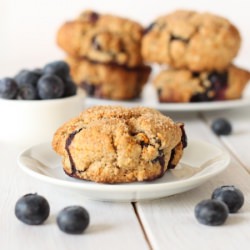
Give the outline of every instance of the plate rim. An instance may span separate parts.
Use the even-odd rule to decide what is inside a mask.
[[[45,182],[59,186],[68,187],[80,190],[97,191],[101,193],[109,191],[113,193],[120,192],[122,193],[146,191],[154,189],[154,191],[161,189],[167,189],[171,190],[179,187],[180,183],[185,186],[189,186],[188,184],[194,183],[198,183],[217,175],[225,170],[228,166],[231,160],[229,153],[221,148],[217,146],[210,143],[199,140],[190,140],[190,142],[202,143],[215,148],[223,154],[225,163],[217,169],[217,171],[206,173],[200,176],[196,176],[192,178],[183,179],[177,180],[173,182],[166,182],[158,183],[148,182],[150,183],[143,182],[138,184],[138,182],[132,183],[110,184],[100,183],[96,183],[89,181],[77,182],[73,182],[69,180],[63,180],[59,179],[39,173],[31,169],[21,162],[21,157],[25,156],[28,152],[35,147],[40,147],[45,146],[50,144],[48,142],[40,143],[27,148],[20,152],[17,158],[17,163],[21,169],[29,175]]]
[[[161,111],[165,111],[188,112],[211,111],[219,110],[223,110],[237,108],[241,107],[250,106],[250,91],[246,91],[247,95],[243,95],[241,99],[230,100],[220,101],[205,102],[193,103],[161,103],[160,104],[154,92],[150,101],[149,99],[149,94],[153,91],[155,92],[153,88],[152,83],[148,82],[144,88],[142,93],[142,97],[131,101],[100,99],[92,97],[86,96],[86,104],[88,107],[96,105],[122,105],[126,107],[131,107],[140,106],[153,108],[157,109]]]

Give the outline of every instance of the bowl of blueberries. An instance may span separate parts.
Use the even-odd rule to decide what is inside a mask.
[[[63,61],[54,61],[47,64],[42,68],[31,70],[22,70],[13,77],[5,77],[0,80],[0,110],[1,116],[0,131],[0,141],[8,143],[12,143],[19,146],[26,147],[42,142],[51,141],[54,133],[63,123],[79,114],[84,108],[85,92],[77,88],[77,86],[70,77],[70,69],[67,63]]]

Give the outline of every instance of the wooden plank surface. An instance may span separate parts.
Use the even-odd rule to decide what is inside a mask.
[[[223,113],[219,112],[209,112],[204,114],[203,116],[206,120],[208,124],[211,124],[215,119],[219,117],[223,117],[229,120],[232,125],[233,130],[231,136],[222,136],[221,139],[222,141],[235,156],[242,165],[250,172],[250,155],[249,151],[250,147],[250,107],[238,109],[235,110],[223,111]]]
[[[66,193],[33,179],[22,172],[18,167],[16,163],[16,158],[19,151],[11,146],[0,145],[0,157],[1,161],[0,174],[0,212],[1,216],[0,221],[0,241],[1,249],[16,250],[40,250],[50,250],[61,249],[59,250],[78,249],[125,249],[149,249],[141,228],[131,203],[113,203],[84,200],[82,196],[70,193]],[[14,207],[18,198],[25,194],[35,192],[47,198],[50,204],[51,210],[49,218],[44,225],[36,226],[29,226],[24,224],[17,220],[14,214]],[[90,225],[83,235],[69,235],[64,233],[59,230],[56,224],[56,216],[61,209],[69,205],[82,205],[90,212]]]
[[[137,203],[137,208],[145,230],[153,249],[208,249],[237,249],[239,245],[241,249],[249,249],[248,243],[250,239],[249,228],[250,215],[249,213],[250,205],[249,201],[250,185],[250,176],[240,164],[233,159],[226,171],[217,176],[203,185],[191,191],[162,199],[153,201],[141,202]],[[197,203],[204,199],[210,198],[212,191],[217,187],[223,185],[234,185],[240,188],[245,195],[245,202],[244,206],[239,213],[230,216],[224,225],[216,227],[212,227],[199,224],[194,217],[194,208]],[[221,143],[206,124],[192,117],[185,116],[179,117],[184,119],[186,125],[187,133],[190,138],[199,138],[222,147]]]

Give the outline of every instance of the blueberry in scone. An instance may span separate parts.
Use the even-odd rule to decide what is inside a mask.
[[[69,176],[85,180],[106,183],[117,183],[141,181],[149,181],[162,177],[167,170],[175,167],[178,163],[187,144],[187,140],[183,123],[176,123],[170,118],[153,109],[140,107],[134,108],[128,108],[116,106],[95,106],[84,111],[77,117],[69,121],[63,125],[55,132],[52,144],[53,148],[62,158],[63,169]]]
[[[230,65],[227,69],[222,72],[216,71],[193,72],[188,70],[182,69],[169,69],[163,70],[157,75],[153,81],[155,87],[157,91],[160,102],[198,102],[217,101],[238,99],[241,98],[244,89],[250,78],[250,72],[249,72],[234,65]]]
[[[216,70],[220,71],[226,69],[230,63],[236,56],[239,50],[241,42],[241,37],[237,28],[228,20],[222,17],[208,13],[201,13],[193,11],[183,10],[179,10],[160,17],[153,22],[145,29],[142,41],[142,54],[144,61],[152,63],[167,64],[174,68],[188,69],[192,71],[211,71]]]

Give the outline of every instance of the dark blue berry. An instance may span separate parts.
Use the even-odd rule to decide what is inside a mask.
[[[50,210],[49,204],[48,202],[44,197],[37,194],[27,194],[20,198],[17,202],[15,206],[15,214],[18,219],[24,223],[30,225],[39,225],[41,224],[48,218]]]
[[[222,202],[217,200],[207,199],[209,200],[204,200],[199,203],[195,206],[195,216],[198,221],[202,224],[207,225],[214,226],[223,224],[226,220],[228,216],[228,209],[225,203]]]
[[[144,35],[151,31],[154,27],[156,24],[154,21],[153,23],[152,23],[147,27],[144,29]]]
[[[69,65],[64,61],[56,61],[49,63],[44,66],[43,70],[43,74],[48,75],[55,75],[59,77],[63,80],[65,80],[69,77],[70,71]]]
[[[25,83],[27,84],[23,84],[19,86],[19,90],[18,95],[19,98],[25,100],[34,100],[38,99],[37,89],[34,85],[30,83]]]
[[[190,102],[208,102],[212,100],[213,99],[209,98],[206,92],[202,93],[199,93],[195,94],[191,97]]]
[[[17,95],[18,91],[18,87],[14,79],[6,77],[7,78],[0,79],[0,98],[9,99],[15,99]]]
[[[227,135],[231,134],[232,130],[232,127],[229,121],[223,118],[219,118],[214,121],[213,122],[211,127],[215,134],[220,135]]]
[[[227,85],[228,79],[228,73],[226,72],[220,73],[216,72],[212,72],[208,75],[208,79],[216,89],[217,85],[221,87]]]
[[[92,84],[89,82],[85,81],[84,83],[83,81],[81,85],[86,92],[88,96],[94,96],[97,88],[97,85]]]
[[[227,206],[229,210],[230,213],[235,213],[243,206],[244,202],[244,196],[242,192],[237,188],[233,186],[221,186],[214,190],[214,191],[212,194],[212,199],[218,200],[224,202]]]
[[[63,232],[71,234],[80,234],[88,227],[89,223],[90,220],[88,211],[84,208],[80,206],[69,206],[60,211],[57,217],[57,223],[59,227]]]
[[[91,12],[91,14],[89,16],[89,21],[94,23],[95,22],[99,19],[99,14],[95,12]]]
[[[64,97],[67,97],[75,95],[77,91],[77,87],[75,83],[71,80],[69,79],[64,82],[65,86],[64,93]]]
[[[43,72],[41,68],[36,68],[32,71],[39,76],[42,76]]]
[[[54,75],[43,75],[39,80],[37,85],[38,91],[38,96],[42,99],[53,99],[62,97],[64,93],[64,82],[58,77]]]
[[[31,84],[34,86],[36,86],[39,79],[41,75],[36,72],[36,71],[23,70],[19,72],[15,77],[15,79],[19,87],[24,85]]]

